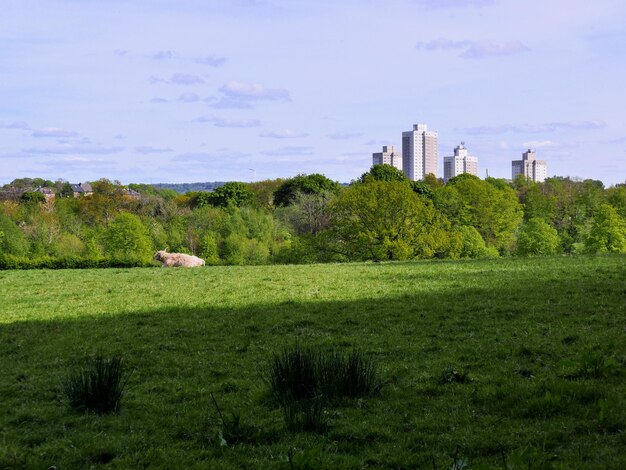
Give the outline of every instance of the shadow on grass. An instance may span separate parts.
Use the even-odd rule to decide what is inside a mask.
[[[461,443],[470,457],[496,459],[501,446],[513,448],[541,438],[551,446],[567,438],[572,450],[581,444],[578,436],[623,429],[621,420],[603,428],[593,426],[616,392],[624,392],[624,384],[606,376],[592,386],[566,381],[567,367],[559,365],[564,358],[575,364],[587,350],[616,358],[616,371],[623,369],[626,347],[623,341],[624,303],[623,277],[558,275],[549,284],[527,272],[478,288],[456,288],[373,300],[298,302],[287,299],[274,305],[249,305],[241,308],[181,307],[73,320],[34,321],[0,325],[0,395],[4,396],[0,426],[12,437],[26,435],[18,445],[34,449],[45,444],[39,437],[32,442],[32,429],[50,426],[57,419],[58,442],[50,444],[59,455],[69,432],[67,419],[80,432],[97,432],[67,418],[57,386],[71,359],[96,352],[122,356],[127,365],[134,369],[119,419],[133,424],[111,425],[124,440],[131,429],[152,447],[193,448],[202,453],[211,439],[190,431],[209,409],[209,392],[219,393],[227,406],[236,406],[263,416],[259,419],[270,427],[281,417],[263,401],[264,375],[273,352],[299,338],[309,344],[344,350],[355,348],[375,357],[388,387],[365,411],[348,410],[330,418],[335,437],[369,435],[388,437],[363,445],[340,444],[341,450],[359,460],[375,448],[385,462],[418,466],[429,462],[429,451],[442,455]],[[440,374],[451,366],[468,370],[476,381],[439,385]],[[608,438],[601,449],[589,449],[591,455],[615,456]],[[128,454],[143,452],[140,438],[130,439]],[[579,429],[564,437],[562,428]],[[181,425],[177,416],[188,416]]]

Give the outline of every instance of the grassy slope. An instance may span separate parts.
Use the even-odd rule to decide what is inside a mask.
[[[551,460],[555,466],[567,468],[626,468],[626,389],[624,369],[626,362],[626,258],[617,256],[545,258],[529,260],[251,267],[221,267],[192,270],[140,269],[0,272],[0,466],[76,468],[103,465],[120,468],[162,467],[289,468],[284,459],[291,447],[306,451],[329,468],[433,468],[450,468],[455,451],[472,466],[482,463],[502,468],[502,453],[510,460],[525,447],[536,453],[533,463]],[[286,433],[281,414],[268,397],[261,375],[273,350],[291,343],[297,335],[308,343],[345,349],[357,347],[376,357],[387,384],[381,395],[328,410],[332,428],[326,435]],[[119,414],[110,416],[79,415],[68,408],[60,392],[60,380],[74,359],[96,352],[120,353],[133,371]],[[253,443],[223,449],[214,445],[217,427],[208,392],[213,392],[225,410],[240,410],[245,420],[261,428]],[[474,381],[468,384],[438,385],[439,375],[449,365],[468,371]]]

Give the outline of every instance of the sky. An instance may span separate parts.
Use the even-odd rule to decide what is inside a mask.
[[[62,178],[73,183],[107,178],[125,183],[252,181],[320,172],[339,182],[349,182],[368,170],[382,145],[401,147],[401,133],[422,122],[439,134],[439,176],[443,176],[443,160],[461,141],[478,160],[479,176],[510,178],[512,164],[528,147],[537,150],[537,158],[547,161],[548,175],[602,180],[607,186],[626,181],[626,2],[620,0],[165,0],[0,0],[0,184],[24,177]]]

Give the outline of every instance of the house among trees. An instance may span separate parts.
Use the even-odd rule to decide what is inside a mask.
[[[141,199],[141,193],[137,191],[130,188],[125,188],[127,189],[123,189],[123,195],[128,198],[133,200],[137,200]]]
[[[54,200],[56,196],[56,192],[54,189],[47,187],[38,187],[35,191],[44,195],[46,201]]]
[[[91,184],[89,183],[81,183],[77,184],[73,184],[71,185],[73,192],[73,197],[76,198],[84,196],[89,196],[93,194],[93,190]]]

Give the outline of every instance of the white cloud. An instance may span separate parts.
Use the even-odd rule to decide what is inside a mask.
[[[284,147],[274,150],[262,152],[263,155],[272,156],[288,156],[309,155],[313,154],[313,147],[307,146],[292,146],[290,147]]]
[[[285,101],[290,101],[290,95],[287,89],[270,89],[258,84],[229,81],[218,90],[227,97],[243,101],[254,100]]]
[[[588,121],[577,121],[555,122],[540,124],[507,125],[495,126],[484,126],[460,129],[464,132],[474,135],[484,135],[509,133],[540,133],[553,132],[559,130],[566,130],[570,129],[579,130],[587,130],[600,129],[606,127],[606,122],[599,120],[590,120]]]
[[[354,138],[361,137],[363,133],[353,132],[338,132],[336,133],[330,134],[329,133],[328,138],[335,140],[346,140]]]
[[[530,49],[519,41],[507,42],[479,41],[481,42],[472,42],[468,48],[463,52],[461,53],[459,57],[470,59],[479,59],[487,57],[513,55],[528,51]]]
[[[461,8],[474,7],[482,7],[491,5],[495,4],[495,0],[414,0],[416,4],[423,7],[431,9]]]
[[[135,151],[142,154],[154,154],[169,153],[173,151],[172,149],[168,147],[164,148],[159,148],[148,146],[138,146],[140,147],[135,147]]]
[[[170,76],[171,77],[166,79],[158,77],[151,77],[150,82],[154,84],[157,83],[162,83],[178,85],[187,85],[204,84],[205,80],[201,76],[189,74],[175,73]]]
[[[523,143],[523,147],[531,149],[546,149],[552,151],[560,151],[562,154],[562,151],[574,149],[579,147],[579,142],[557,142],[550,140],[531,140]]]
[[[208,65],[212,67],[219,67],[225,64],[227,60],[227,58],[214,55],[209,55],[202,57],[198,57],[193,60],[194,62],[199,64]]]
[[[200,101],[200,97],[196,93],[189,92],[185,93],[184,93],[179,96],[178,101],[188,103],[196,102]]]
[[[39,147],[24,149],[23,153],[27,154],[48,155],[54,155],[58,154],[62,155],[77,154],[87,154],[102,155],[113,154],[122,152],[125,148],[118,146],[113,146],[109,147],[96,145],[78,145],[66,144],[53,147]]]
[[[20,129],[29,130],[30,128],[28,124],[26,122],[22,121],[15,121],[11,122],[0,122],[0,128],[7,129]]]
[[[528,47],[518,41],[510,41],[506,42],[498,41],[478,41],[462,40],[458,41],[445,38],[438,39],[425,42],[418,42],[415,48],[431,51],[458,49],[463,49],[458,57],[469,59],[480,59],[488,57],[512,55],[528,51]]]
[[[38,138],[45,137],[54,137],[61,138],[74,137],[78,135],[75,131],[68,131],[63,129],[57,128],[40,128],[42,129],[37,129],[33,131],[31,135]]]
[[[392,142],[388,140],[382,139],[378,140],[370,140],[364,143],[364,145],[371,146],[377,146],[392,145]]]
[[[152,55],[152,59],[155,60],[166,60],[171,59],[174,57],[174,53],[172,51],[168,50],[163,50],[165,51],[159,51]]]
[[[252,105],[247,101],[243,101],[239,99],[235,99],[227,97],[222,97],[218,99],[216,98],[209,98],[205,99],[205,101],[209,107],[217,109],[251,109]]]
[[[264,132],[258,135],[261,137],[268,138],[280,139],[301,138],[308,136],[308,134],[306,133],[295,131],[291,129],[281,129],[276,131]]]
[[[260,121],[256,119],[226,119],[218,117],[212,116],[203,116],[195,118],[191,122],[202,123],[212,123],[216,127],[250,128],[260,126]]]

